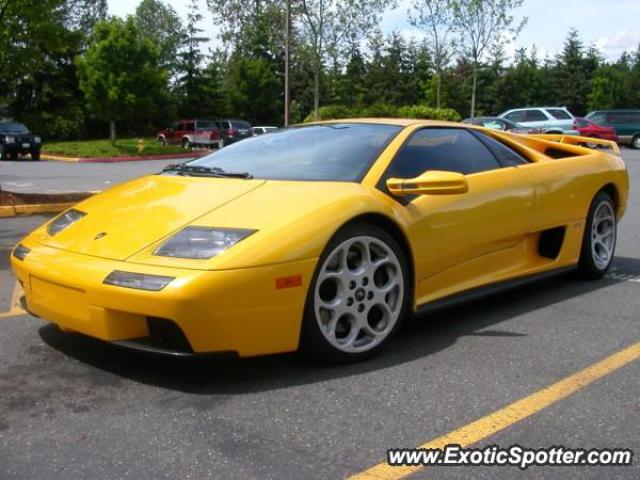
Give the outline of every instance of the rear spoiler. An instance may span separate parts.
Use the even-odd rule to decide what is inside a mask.
[[[525,135],[526,137],[541,140],[554,142],[582,147],[589,143],[590,144],[595,144],[608,150],[613,154],[621,158],[621,150],[616,142],[596,138],[571,135],[547,134],[534,134],[532,135]]]

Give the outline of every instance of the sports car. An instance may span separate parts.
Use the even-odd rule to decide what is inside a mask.
[[[175,355],[232,354],[242,357],[305,350],[330,361],[354,361],[373,355],[386,346],[405,318],[572,269],[591,280],[603,276],[613,260],[618,225],[627,205],[629,178],[616,144],[588,138],[606,148],[595,150],[583,147],[584,137],[517,135],[470,125],[418,120],[354,119],[301,125],[244,141],[197,160],[168,167],[164,171],[111,188],[67,210],[23,239],[12,252],[12,267],[25,291],[27,311],[58,325],[64,332],[76,332],[116,344]]]

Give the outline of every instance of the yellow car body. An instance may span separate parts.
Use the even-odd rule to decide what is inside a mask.
[[[122,184],[86,200],[74,207],[87,214],[82,220],[52,237],[44,224],[20,242],[30,253],[22,260],[11,256],[13,270],[24,289],[28,311],[63,328],[110,342],[133,341],[150,336],[148,318],[169,319],[180,328],[194,353],[233,352],[243,357],[293,351],[299,348],[302,322],[308,290],[322,252],[340,226],[363,217],[393,233],[405,250],[411,269],[411,309],[416,312],[481,287],[560,270],[577,265],[590,202],[603,188],[614,197],[617,219],[622,217],[628,198],[628,174],[616,146],[600,141],[614,151],[594,150],[580,146],[579,138],[521,136],[465,125],[413,120],[345,120],[350,123],[383,122],[402,127],[397,136],[387,145],[360,182],[319,182],[226,178],[205,178],[153,175]],[[475,129],[519,150],[531,163],[466,176],[467,193],[444,195],[418,195],[409,204],[376,188],[392,159],[414,131],[443,125],[452,128]],[[207,260],[160,257],[152,254],[164,241],[186,225],[253,229],[254,233],[220,255]],[[106,276],[113,270],[176,277],[162,291],[146,291],[103,284]],[[561,249],[554,259],[541,256],[539,249],[541,233],[561,227],[566,229]],[[564,151],[566,158],[553,159],[544,152]]]

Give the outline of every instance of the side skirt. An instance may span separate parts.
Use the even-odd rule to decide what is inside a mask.
[[[576,270],[577,266],[573,265],[526,276],[503,281],[485,286],[475,288],[445,297],[434,301],[419,305],[414,313],[414,316],[421,316],[425,314],[432,313],[448,308],[498,294],[510,290],[515,289],[540,280],[551,278]]]

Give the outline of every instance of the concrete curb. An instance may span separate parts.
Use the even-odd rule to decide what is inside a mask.
[[[59,213],[69,208],[78,202],[70,202],[68,203],[55,203],[47,204],[25,205],[0,206],[0,218],[5,218],[14,217],[22,215],[31,215],[45,213]]]
[[[211,152],[208,150],[199,150],[181,154],[167,154],[147,156],[124,156],[107,158],[95,157],[84,157],[80,158],[76,157],[70,157],[58,155],[42,154],[41,158],[48,161],[57,161],[77,163],[114,163],[140,161],[166,160],[191,158],[203,156]]]
[[[63,211],[98,192],[84,192],[45,194],[21,194],[4,191],[0,191],[0,218],[4,218],[13,217],[21,215],[29,215],[45,213],[58,213]]]

